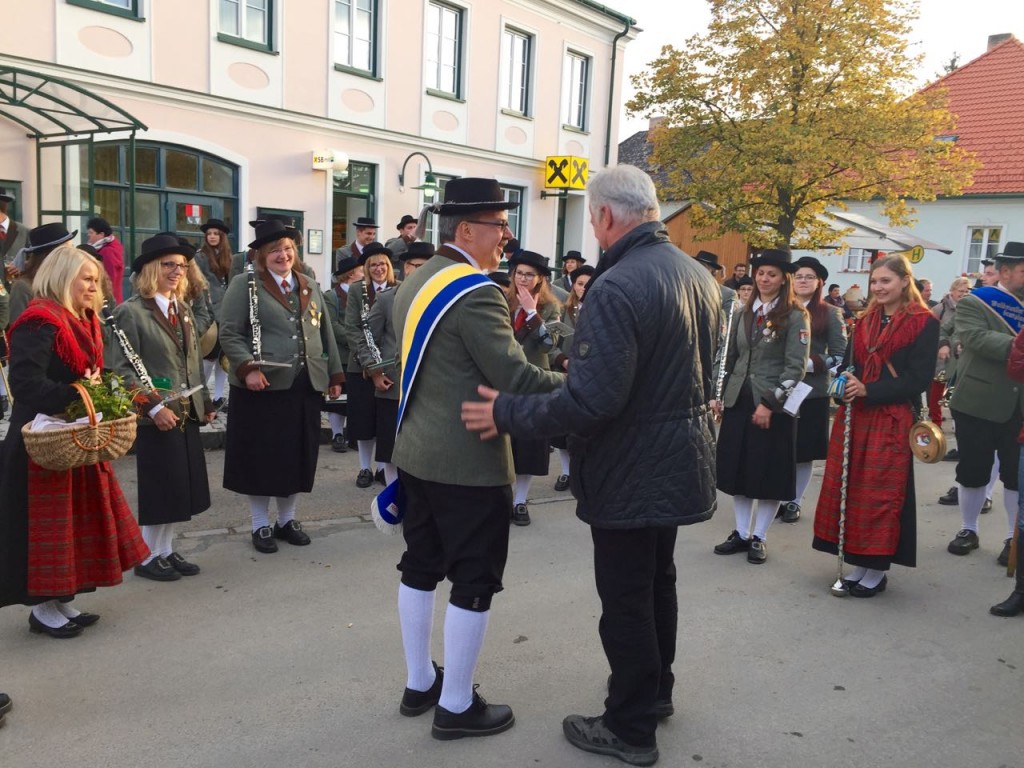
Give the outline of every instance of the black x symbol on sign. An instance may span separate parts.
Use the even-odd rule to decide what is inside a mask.
[[[573,168],[573,172],[571,184],[575,185],[578,181],[581,186],[585,186],[586,182],[586,176],[588,164],[587,160],[578,160],[574,159],[572,163]]]
[[[548,166],[552,171],[547,180],[547,185],[554,185],[559,179],[563,184],[568,185],[569,181],[564,172],[569,163],[567,159],[563,159],[559,162],[552,158],[548,160]]]

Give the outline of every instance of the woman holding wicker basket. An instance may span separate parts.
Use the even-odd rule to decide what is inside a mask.
[[[101,303],[99,266],[91,256],[67,243],[54,250],[40,268],[33,282],[34,298],[11,328],[10,386],[15,400],[9,431],[0,454],[0,605],[24,604],[33,606],[29,620],[30,630],[57,638],[73,638],[98,620],[97,614],[81,613],[70,603],[76,594],[121,583],[123,572],[142,562],[148,551],[108,461],[66,470],[47,470],[31,459],[27,453],[21,428],[33,421],[37,413],[59,414],[80,397],[73,384],[83,378],[96,380],[103,365],[103,343],[97,312]]]

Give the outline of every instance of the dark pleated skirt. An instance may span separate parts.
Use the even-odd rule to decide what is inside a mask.
[[[351,441],[366,440],[373,440],[376,436],[377,417],[376,412],[378,399],[375,395],[375,388],[371,379],[364,379],[361,373],[346,372],[346,387],[348,400],[347,415],[348,436]]]
[[[830,398],[806,398],[800,408],[799,417],[796,421],[796,462],[801,463],[827,459],[828,450],[829,426],[829,408]]]
[[[319,451],[321,394],[312,388],[307,374],[302,371],[289,390],[253,392],[245,388],[232,386],[225,449],[223,488],[243,494],[281,497],[312,490],[315,476]]]
[[[717,488],[728,495],[741,495],[757,499],[791,500],[795,494],[796,435],[795,420],[787,414],[773,413],[768,430],[753,425],[751,421],[755,406],[750,390],[744,389],[734,407],[725,409],[719,433],[717,452]]]
[[[187,521],[210,507],[211,503],[207,472],[199,425],[193,421],[186,420],[184,430],[176,428],[163,433],[150,423],[139,427],[135,444],[138,482],[138,525],[157,525]]]
[[[520,475],[545,476],[549,474],[549,448],[548,441],[544,439],[523,439],[512,437],[511,442],[515,474]]]
[[[399,400],[387,398],[376,398],[376,435],[375,458],[376,462],[390,463],[395,443]]]

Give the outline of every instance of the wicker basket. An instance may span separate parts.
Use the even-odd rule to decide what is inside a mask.
[[[73,387],[78,390],[88,413],[89,424],[32,432],[30,423],[23,426],[21,431],[27,453],[36,464],[51,470],[66,470],[116,459],[125,455],[134,443],[136,436],[137,418],[134,414],[114,420],[97,422],[95,409],[87,390],[80,384],[74,382]]]

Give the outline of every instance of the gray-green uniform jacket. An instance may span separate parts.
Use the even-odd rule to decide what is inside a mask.
[[[10,287],[9,316],[8,320],[9,324],[13,324],[24,311],[32,298],[32,289],[31,284],[26,277],[19,277],[12,282]]]
[[[521,345],[515,340],[506,300],[499,286],[476,288],[457,300],[437,324],[428,343],[396,441],[392,460],[399,468],[423,480],[465,486],[500,486],[512,484],[514,476],[509,438],[505,435],[487,442],[466,430],[461,420],[462,402],[481,399],[476,388],[482,384],[504,392],[519,393],[545,392],[558,388],[564,380],[563,375],[528,364]],[[441,269],[466,260],[458,251],[444,246],[436,254],[408,277],[395,297],[394,319],[398,346],[401,350],[405,319],[420,288]]]
[[[286,298],[270,271],[257,271],[255,276],[262,341],[262,358],[269,362],[289,363],[288,367],[265,367],[261,369],[272,390],[288,390],[304,365],[314,390],[325,393],[331,385],[344,383],[344,374],[332,328],[323,310],[322,292],[315,281],[296,271],[292,272],[297,281],[297,288]],[[253,365],[252,335],[249,320],[250,308],[247,274],[231,281],[221,306],[220,339],[222,349],[229,361],[229,381],[234,386],[244,386],[245,375],[259,366]]]
[[[804,379],[809,351],[809,319],[806,312],[794,309],[781,328],[774,327],[765,335],[760,328],[754,333],[754,313],[745,305],[735,317],[732,324],[725,362],[727,375],[723,397],[725,407],[735,407],[745,381],[749,380],[755,404],[764,404],[774,412],[781,412],[784,400],[776,397],[775,391],[783,381],[800,382]]]
[[[200,336],[197,332],[195,319],[190,307],[182,301],[176,302],[179,321],[177,328],[171,325],[154,298],[144,298],[136,294],[127,299],[113,310],[115,320],[152,379],[169,378],[172,392],[203,384],[204,380],[202,364],[198,344]],[[133,388],[143,388],[143,384],[118,342],[114,340],[105,350],[105,362]],[[214,410],[205,386],[190,396],[190,414],[182,414],[181,401],[175,400],[166,404],[178,417],[189,416],[201,423],[205,413]],[[149,395],[143,411],[147,414],[168,392]]]
[[[361,281],[350,286],[343,324],[348,342],[350,352],[348,361],[345,370],[351,373],[361,373],[365,367],[360,362],[358,354],[361,343],[365,344],[365,334],[366,322],[362,316],[367,299],[365,281]],[[382,292],[376,292],[375,299],[379,297]],[[367,308],[367,315],[373,306]]]
[[[350,354],[347,337],[344,330],[344,317],[347,298],[347,292],[341,295],[333,289],[324,292],[324,302],[331,324],[339,354],[339,358],[346,367]]]
[[[560,309],[557,305],[548,303],[538,307],[537,313],[526,321],[519,331],[514,331],[515,339],[522,344],[527,360],[532,364],[544,368],[551,368],[550,353],[554,351],[557,346],[558,338],[546,329],[546,324],[560,320]]]
[[[812,392],[807,395],[808,398],[822,398],[828,396],[828,389],[831,379],[830,369],[842,363],[847,344],[847,338],[841,310],[836,307],[825,304],[828,311],[828,322],[827,335],[817,337],[812,330],[810,342],[810,351],[808,359],[808,369],[803,382],[812,387]]]
[[[379,292],[367,318],[368,329],[377,349],[376,355],[371,349],[365,334],[360,334],[357,355],[360,364],[365,370],[384,361],[396,361],[398,357],[397,337],[392,316],[395,298],[399,285],[387,290]],[[375,396],[395,400],[399,400],[399,369],[396,363],[382,368],[383,372],[394,384],[391,388],[383,392],[375,388]]]

